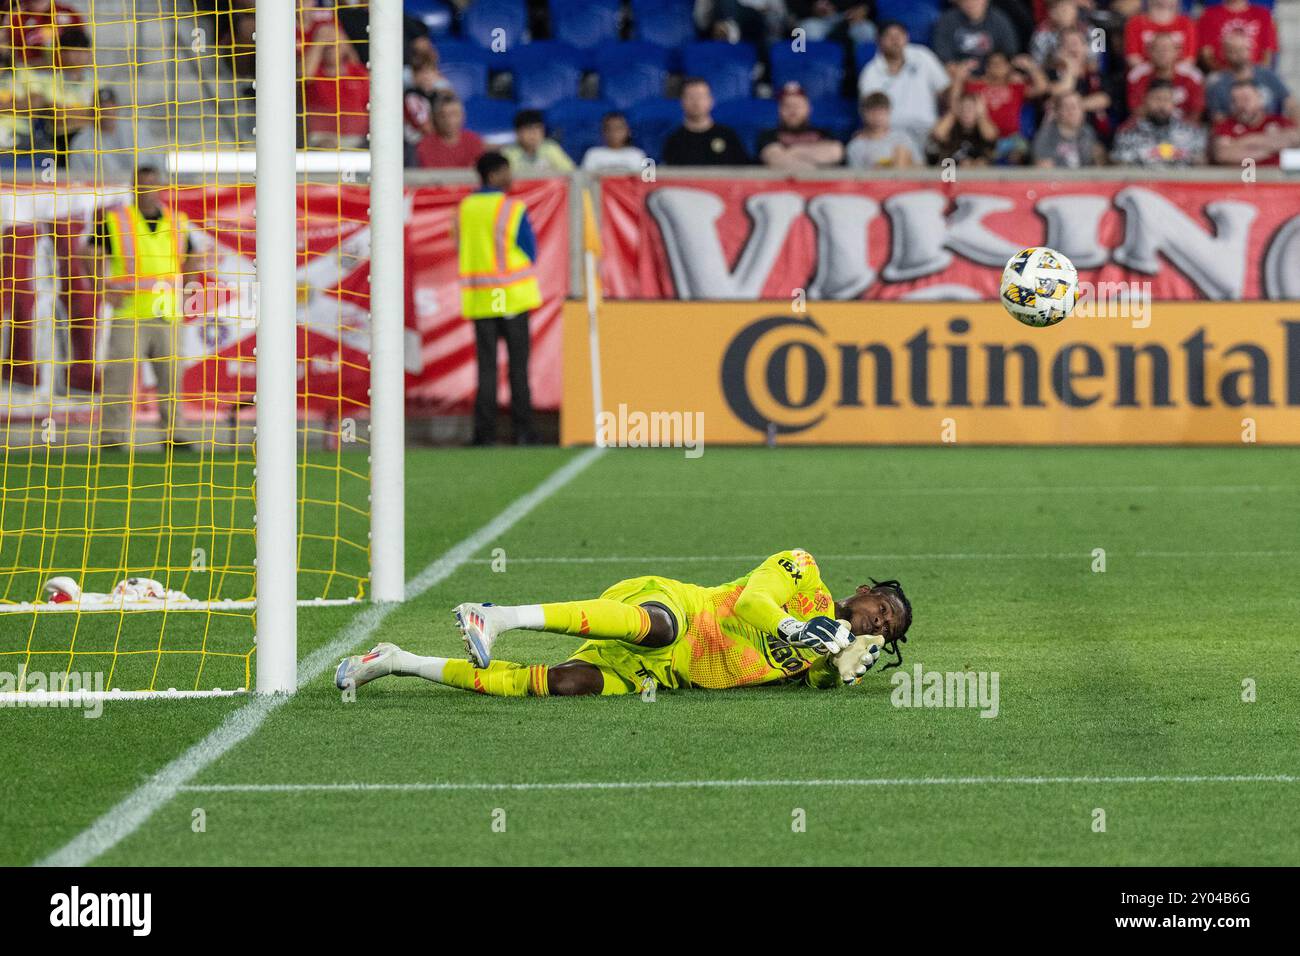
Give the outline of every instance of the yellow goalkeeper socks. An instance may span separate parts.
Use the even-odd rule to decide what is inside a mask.
[[[617,640],[640,645],[649,632],[651,622],[645,608],[606,599],[587,600],[541,605],[544,618],[544,631],[596,639]]]
[[[439,676],[433,679],[443,684],[494,696],[513,697],[536,696],[549,696],[546,665],[523,665],[505,661],[492,660],[487,668],[477,668],[467,660],[447,659],[442,664]]]

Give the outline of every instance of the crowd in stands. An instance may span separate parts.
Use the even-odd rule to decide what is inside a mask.
[[[929,164],[1082,167],[1111,163],[1151,166],[1277,164],[1281,149],[1300,145],[1300,106],[1275,68],[1279,42],[1270,4],[1237,0],[693,0],[406,0],[404,117],[408,166],[467,169],[488,149],[501,148],[517,173],[640,170],[648,159],[671,165],[761,165],[788,171],[844,166],[856,169],[902,168]],[[103,173],[149,138],[129,120],[129,92],[97,87],[83,0],[0,0],[0,151],[33,157],[46,154],[75,169],[90,152]],[[364,149],[369,131],[366,5],[355,0],[299,0],[299,78],[302,146]],[[218,36],[237,85],[252,95],[253,0],[213,0]]]
[[[757,0],[406,0],[407,16],[428,28],[408,50],[406,121],[410,166],[465,167],[482,151],[502,145],[516,172],[565,172],[575,164],[595,170],[639,170],[647,158],[670,165],[761,165],[788,171],[844,166],[857,169],[902,168],[931,164],[1082,167],[1111,163],[1159,167],[1277,163],[1281,149],[1300,146],[1300,107],[1275,67],[1279,45],[1270,5],[1237,0]]]

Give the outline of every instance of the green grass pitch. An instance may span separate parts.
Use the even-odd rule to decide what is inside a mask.
[[[697,461],[672,451],[609,451],[492,544],[504,550],[505,571],[493,570],[491,548],[388,618],[380,636],[421,653],[461,654],[449,611],[459,600],[546,601],[592,596],[619,578],[650,572],[711,584],[731,579],[784,546],[811,549],[831,587],[843,592],[871,576],[900,578],[916,608],[905,668],[999,673],[999,713],[987,720],[974,709],[893,707],[889,670],[854,689],[821,692],[794,686],[597,699],[498,700],[400,678],[377,682],[343,703],[327,671],[267,719],[261,730],[197,774],[191,785],[95,862],[102,864],[1088,864],[1300,864],[1300,782],[1298,598],[1300,449],[729,449],[711,448]],[[113,703],[94,721],[73,710],[0,710],[6,800],[0,802],[0,864],[30,864],[63,845],[243,704],[240,699]],[[410,451],[408,461],[408,573],[411,577],[579,452],[558,449]],[[332,641],[362,608],[305,608],[300,615],[300,656]],[[569,638],[510,633],[497,646],[502,658],[558,662],[578,643]],[[260,792],[244,786],[271,784],[308,787]],[[191,826],[201,808],[206,832]]]

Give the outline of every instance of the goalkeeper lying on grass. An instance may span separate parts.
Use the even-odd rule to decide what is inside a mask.
[[[899,647],[911,622],[911,606],[897,581],[872,582],[842,601],[834,601],[822,581],[817,564],[809,553],[795,548],[772,556],[747,575],[724,585],[707,587],[651,576],[628,579],[610,587],[598,599],[538,605],[504,606],[470,603],[458,605],[454,613],[472,660],[417,656],[389,643],[378,644],[369,654],[345,658],[335,672],[338,688],[356,687],[386,675],[416,676],[438,683],[497,696],[621,694],[640,692],[650,680],[664,688],[695,687],[718,689],[796,680],[819,688],[858,683],[887,646],[901,664]],[[555,666],[525,665],[492,659],[493,643],[503,632],[520,629],[578,636],[587,640],[569,660]]]

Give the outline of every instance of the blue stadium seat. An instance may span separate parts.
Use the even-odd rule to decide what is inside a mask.
[[[819,98],[811,103],[812,110],[811,121],[812,125],[824,128],[839,140],[847,140],[860,126],[857,108],[852,100],[841,96]]]
[[[454,18],[450,5],[444,0],[405,0],[404,10],[407,15],[421,21],[431,38],[435,39],[448,34],[451,30]]]
[[[511,57],[515,96],[521,107],[545,109],[568,97],[577,97],[581,73],[581,53],[567,44],[556,41],[537,41],[520,46]]]
[[[583,51],[592,51],[604,45],[618,42],[621,12],[621,0],[550,0],[552,35],[556,39]]]
[[[527,31],[527,13],[525,0],[474,0],[463,13],[462,30],[463,34],[485,48],[489,48],[498,35],[497,30],[505,31],[500,35],[508,50],[516,49],[523,41]]]
[[[735,100],[718,104],[713,113],[715,121],[732,127],[740,137],[753,158],[757,158],[755,147],[758,134],[762,131],[776,127],[778,123],[776,99],[751,98],[746,100]]]
[[[620,109],[625,109],[642,100],[662,97],[668,72],[655,64],[635,61],[600,73],[600,94]]]
[[[486,138],[512,137],[514,129],[513,124],[514,116],[518,108],[512,101],[482,97],[478,97],[465,102],[466,127]]]
[[[873,41],[866,41],[866,42],[855,44],[854,49],[854,61],[856,70],[859,74],[864,67],[875,57],[878,49],[877,44]]]
[[[770,50],[773,89],[778,90],[785,84],[792,81],[800,83],[811,99],[840,94],[844,76],[844,50],[840,44],[832,41],[808,41],[805,51],[795,52],[788,41],[777,41],[772,44]]]
[[[631,0],[635,37],[668,48],[675,48],[695,39],[696,34],[693,17],[694,0]]]
[[[546,118],[549,134],[560,143],[576,164],[580,164],[588,148],[601,144],[600,126],[603,116],[615,108],[608,100],[570,99],[559,102],[546,111]]]
[[[719,41],[702,41],[688,44],[681,49],[682,71],[686,76],[699,76],[709,82],[716,102],[750,97],[757,54],[751,44],[731,44]]]
[[[668,72],[672,72],[676,61],[675,51],[647,42],[636,40],[631,40],[604,45],[594,52],[593,67],[598,74],[614,71],[634,62],[648,64]]]
[[[683,123],[680,102],[674,99],[661,98],[652,100],[646,100],[636,104],[627,111],[634,142],[656,161],[661,159],[663,143],[668,134]]]
[[[447,78],[462,99],[486,95],[489,67],[493,55],[474,44],[456,40],[442,39],[435,43],[440,58],[440,70]]]
[[[876,24],[892,20],[898,21],[907,27],[910,41],[918,44],[929,45],[931,40],[935,23],[940,15],[941,4],[935,0],[882,0],[876,0]]]

